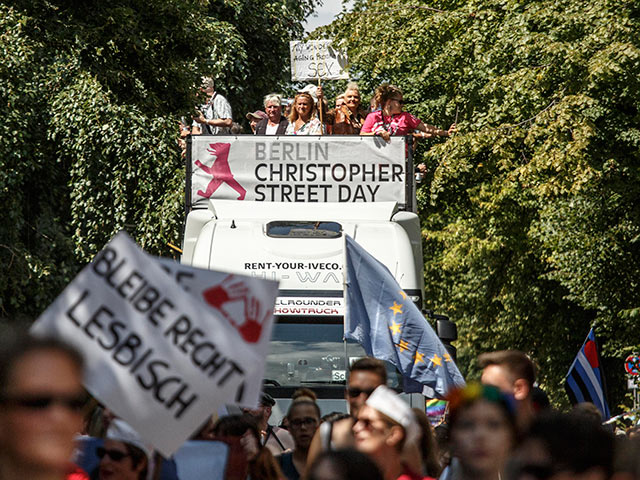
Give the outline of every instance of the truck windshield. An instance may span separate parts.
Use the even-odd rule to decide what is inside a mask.
[[[342,234],[342,227],[338,222],[324,221],[317,221],[313,222],[307,221],[272,221],[267,224],[266,231],[268,236],[276,238],[339,238]]]
[[[342,323],[317,323],[313,322],[291,323],[286,322],[274,325],[265,375],[266,380],[281,386],[322,385],[344,385],[349,364],[366,355],[363,349],[359,344],[350,341],[346,342],[346,358]],[[389,386],[393,388],[400,386],[400,376],[391,364],[387,364]]]

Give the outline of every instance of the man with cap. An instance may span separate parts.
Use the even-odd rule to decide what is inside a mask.
[[[107,431],[103,446],[98,448],[96,452],[100,460],[98,475],[98,480],[146,480],[153,477],[153,450],[151,446],[143,442],[138,433],[129,425],[121,419],[114,419]]]
[[[244,412],[249,414],[256,419],[259,428],[261,432],[262,440],[263,445],[267,447],[273,455],[279,455],[287,451],[291,451],[294,447],[294,441],[292,435],[285,429],[275,426],[269,425],[268,421],[272,413],[272,408],[275,404],[275,400],[267,393],[263,393],[261,399],[259,407],[253,410],[244,408]]]
[[[251,129],[253,134],[257,133],[256,132],[256,126],[260,121],[268,119],[267,114],[261,110],[256,110],[258,111],[246,113],[246,117],[248,121],[249,119]]]
[[[382,471],[385,480],[422,480],[431,479],[414,472],[404,461],[403,451],[416,444],[419,440],[421,433],[414,414],[409,405],[402,400],[394,391],[385,386],[381,385],[370,395],[365,404],[359,411],[353,429],[356,449],[370,456]]]

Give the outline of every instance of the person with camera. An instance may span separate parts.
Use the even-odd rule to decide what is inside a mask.
[[[193,116],[192,130],[191,133],[195,135],[205,134],[206,135],[227,135],[231,133],[231,127],[233,123],[231,106],[225,97],[216,92],[214,86],[214,80],[210,77],[203,77],[201,91],[207,96],[208,100],[197,111],[197,115]]]

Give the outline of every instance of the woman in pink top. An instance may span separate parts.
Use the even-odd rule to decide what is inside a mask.
[[[375,104],[381,108],[369,114],[366,118],[360,133],[362,135],[378,135],[388,142],[391,136],[400,136],[413,134],[414,130],[420,130],[420,138],[427,138],[435,136],[449,136],[456,131],[456,125],[452,124],[448,130],[442,130],[434,126],[426,124],[412,114],[403,111],[403,95],[401,91],[398,87],[388,84],[384,84],[376,89],[375,96]]]

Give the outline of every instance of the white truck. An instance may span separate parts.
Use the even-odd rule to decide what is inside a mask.
[[[275,321],[265,375],[266,390],[278,401],[275,420],[285,411],[293,391],[302,386],[312,388],[318,396],[323,413],[345,410],[344,389],[349,363],[365,354],[361,346],[343,340],[344,296],[343,285],[344,235],[348,234],[389,268],[407,295],[421,308],[423,287],[423,267],[420,223],[415,211],[414,173],[405,138],[395,137],[389,144],[376,137],[332,136],[312,137],[284,136],[195,136],[190,139],[187,158],[186,218],[182,262],[193,266],[279,280],[279,295],[275,308]],[[402,383],[396,370],[389,365],[390,386],[399,388]],[[411,403],[425,405],[422,397],[412,395]]]

